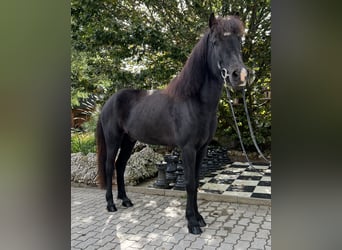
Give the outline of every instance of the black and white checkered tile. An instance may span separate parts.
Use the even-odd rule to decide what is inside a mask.
[[[226,195],[255,198],[271,199],[271,167],[267,165],[257,164],[253,164],[254,169],[248,169],[248,163],[236,162],[232,163],[227,165],[220,170],[213,172],[200,180],[200,184],[199,191],[202,192],[214,193]]]

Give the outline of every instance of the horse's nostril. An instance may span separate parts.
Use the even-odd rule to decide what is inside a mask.
[[[234,78],[238,78],[239,76],[239,75],[238,71],[233,71],[232,76]]]

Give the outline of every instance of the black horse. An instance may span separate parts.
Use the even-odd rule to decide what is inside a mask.
[[[109,98],[103,107],[98,121],[96,135],[98,163],[98,174],[100,186],[106,189],[107,210],[113,212],[117,210],[113,202],[112,185],[113,172],[116,167],[118,198],[122,200],[122,205],[126,207],[134,206],[125,192],[124,175],[125,167],[137,140],[149,144],[177,146],[181,149],[185,176],[187,197],[186,214],[189,232],[197,235],[202,232],[201,227],[207,225],[198,211],[197,200],[197,192],[199,180],[199,170],[202,160],[206,153],[208,144],[211,140],[216,129],[217,121],[216,113],[223,84],[222,74],[227,75],[230,86],[235,89],[245,88],[248,78],[248,73],[242,60],[241,51],[241,39],[244,34],[244,26],[241,20],[236,16],[220,17],[216,18],[212,13],[209,19],[209,28],[194,48],[184,67],[178,76],[172,80],[164,90],[152,91],[129,89],[120,90]],[[116,159],[119,148],[120,152]]]

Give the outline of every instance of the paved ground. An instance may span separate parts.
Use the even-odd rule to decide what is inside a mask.
[[[271,206],[241,204],[213,201],[199,200],[199,210],[207,223],[201,235],[192,235],[187,232],[187,224],[185,218],[185,198],[143,194],[129,192],[128,194],[135,206],[131,208],[124,208],[116,201],[118,211],[114,213],[108,213],[105,208],[106,204],[104,196],[105,191],[95,188],[80,188],[72,187],[71,192],[71,249],[119,249],[123,250],[136,249],[238,249],[271,249]]]

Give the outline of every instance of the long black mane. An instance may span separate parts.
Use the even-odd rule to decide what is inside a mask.
[[[200,88],[200,85],[204,78],[207,70],[207,51],[209,32],[208,30],[196,45],[192,51],[183,68],[179,75],[172,80],[168,85],[165,90],[167,94],[173,97],[178,97],[180,98],[189,97],[197,94]]]

